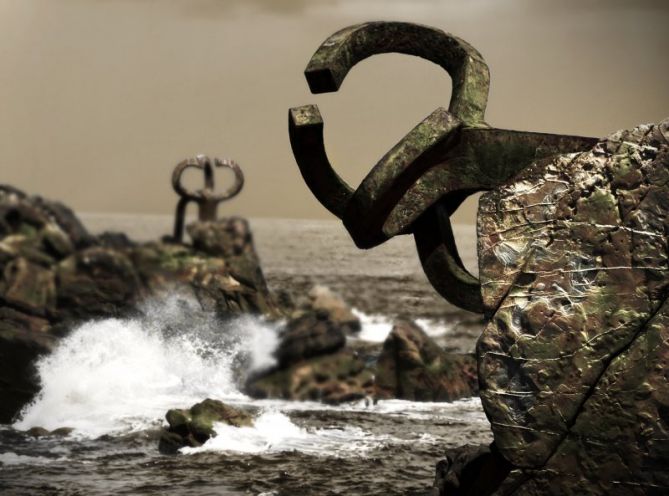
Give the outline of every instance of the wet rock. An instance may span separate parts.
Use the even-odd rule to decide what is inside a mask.
[[[329,318],[328,314],[324,312],[309,312],[290,321],[280,332],[280,343],[275,355],[279,363],[279,367],[284,368],[299,361],[321,355],[333,353],[343,348],[346,342],[346,337],[341,327]]]
[[[92,247],[83,250],[62,261],[56,268],[57,292],[57,304],[61,319],[84,319],[92,316],[101,317],[118,316],[132,309],[142,295],[140,280],[130,259],[122,253],[108,248]]]
[[[179,244],[151,242],[134,248],[128,252],[140,277],[150,294],[159,294],[175,290],[188,291],[200,302],[203,310],[218,313],[222,318],[243,312],[277,316],[280,311],[262,276],[259,266],[255,266],[259,277],[256,287],[253,282],[237,280],[231,269],[231,261],[219,256],[213,256],[194,250],[188,246]],[[253,266],[255,258],[250,258],[248,263]]]
[[[44,316],[54,312],[56,300],[55,279],[54,274],[51,270],[35,264],[22,257],[18,257],[5,264],[0,285],[2,292],[2,298],[7,305],[34,315]]]
[[[312,400],[335,404],[360,399],[371,394],[373,389],[373,374],[366,366],[365,362],[352,350],[345,348],[346,338],[342,326],[330,318],[330,313],[324,310],[319,311],[309,310],[304,313],[299,312],[280,330],[280,342],[275,354],[278,366],[250,377],[246,384],[246,393],[255,398],[278,398],[296,400]]]
[[[47,429],[40,427],[34,427],[29,429],[25,432],[28,436],[29,436],[37,438],[47,436],[51,433]]]
[[[224,423],[235,427],[252,426],[254,421],[251,415],[243,410],[225,404],[217,400],[207,399],[187,409],[173,409],[168,411],[166,415],[168,426],[162,433],[159,444],[160,452],[166,454],[176,454],[181,447],[199,447],[216,434],[214,428],[214,423]]]
[[[491,318],[477,346],[481,396],[500,454],[517,467],[508,477],[516,495],[594,495],[661,494],[669,491],[669,417],[667,407],[669,403],[669,307],[667,301],[669,293],[669,120],[657,125],[646,125],[616,133],[598,143],[592,150],[536,163],[509,183],[481,197],[479,212],[479,250],[483,299]]]
[[[286,367],[272,370],[252,378],[247,384],[244,392],[255,398],[275,398],[304,401],[308,400],[334,404],[358,400],[373,395],[374,377],[372,372],[366,367],[364,362],[350,350],[342,350],[335,353],[324,355],[290,364]]]
[[[466,397],[475,396],[478,390],[478,381],[476,373],[476,361],[474,356],[466,354],[448,353],[441,349],[422,329],[412,322],[403,321],[396,324],[384,343],[376,368],[376,396],[380,398],[398,398],[416,401],[450,401]]]
[[[434,487],[438,496],[489,496],[495,493],[507,477],[512,468],[511,464],[501,456],[493,443],[489,446],[485,445],[476,446],[468,445],[448,450],[444,459],[437,463]]]
[[[49,333],[49,322],[42,318],[26,314],[8,307],[0,307],[0,399],[0,423],[10,423],[25,404],[31,401],[39,389],[34,363],[37,358],[51,351],[55,345],[57,338]]]
[[[308,295],[310,299],[309,307],[319,313],[326,313],[329,320],[336,324],[346,334],[355,334],[361,330],[361,324],[359,319],[343,299],[328,288],[324,286],[316,285],[310,290]]]

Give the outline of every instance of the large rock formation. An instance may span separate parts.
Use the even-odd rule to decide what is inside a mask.
[[[669,119],[658,125],[646,125],[611,135],[587,151],[536,163],[504,186],[482,196],[479,211],[479,251],[483,299],[491,318],[477,346],[482,403],[493,427],[496,449],[514,468],[495,494],[534,495],[621,495],[669,493],[669,260]]]
[[[339,403],[363,398],[373,393],[373,372],[357,354],[346,347],[345,329],[348,329],[348,324],[332,320],[331,313],[312,309],[296,316],[287,323],[280,332],[280,343],[275,353],[278,363],[276,367],[251,377],[246,386],[246,392],[254,398],[279,398],[297,400],[315,400],[330,403]]]
[[[87,319],[126,315],[137,311],[145,298],[160,295],[175,288],[192,293],[204,310],[213,311],[223,318],[242,312],[278,315],[279,310],[265,283],[253,246],[249,226],[245,219],[233,218],[191,225],[189,231],[193,240],[193,245],[154,242],[140,245],[128,240],[124,235],[109,233],[96,237],[89,234],[70,209],[61,204],[29,196],[9,186],[0,186],[0,398],[0,423],[10,422],[19,409],[36,393],[38,386],[32,369],[35,358],[51,350],[58,337],[77,323]]]
[[[465,397],[475,396],[478,390],[477,367],[474,355],[448,353],[438,346],[422,329],[412,322],[402,321],[395,325],[385,342],[376,366],[376,387],[375,392],[377,398],[398,398],[416,401],[451,401]]]

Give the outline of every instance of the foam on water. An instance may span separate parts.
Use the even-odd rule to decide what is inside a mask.
[[[278,341],[274,327],[258,319],[246,317],[223,323],[199,311],[194,302],[175,296],[160,304],[147,305],[143,319],[108,319],[85,323],[62,340],[55,351],[38,362],[37,367],[42,389],[35,401],[24,409],[15,427],[21,430],[39,426],[50,430],[65,426],[74,428],[78,435],[92,437],[107,433],[143,429],[160,421],[168,408],[185,407],[208,397],[224,400],[243,400],[247,398],[237,389],[235,369],[257,369],[274,365],[273,353]]]
[[[33,456],[23,455],[12,452],[0,453],[0,466],[23,465],[42,465],[57,462],[66,461],[67,457],[54,458],[39,456]]]
[[[382,435],[373,435],[358,427],[330,428],[308,430],[293,423],[288,416],[278,411],[266,411],[256,418],[253,427],[234,427],[220,423],[215,425],[216,436],[209,439],[203,446],[196,448],[182,448],[181,453],[191,454],[205,451],[251,453],[264,453],[294,451],[315,455],[324,454],[331,456],[364,456],[368,451],[382,446],[387,443],[401,441]]]
[[[384,342],[391,331],[393,326],[393,321],[387,317],[382,315],[373,315],[367,314],[356,309],[351,310],[361,323],[361,329],[355,339],[370,342]],[[430,319],[420,318],[415,320],[415,323],[425,331],[427,335],[433,338],[439,337],[449,332],[451,328],[443,323],[437,322]]]
[[[51,430],[61,427],[73,427],[75,436],[93,438],[106,434],[114,435],[160,426],[167,409],[188,407],[206,398],[213,398],[237,405],[253,405],[261,410],[252,427],[237,428],[223,424],[216,424],[217,435],[198,448],[188,448],[181,450],[188,454],[206,451],[228,451],[246,453],[297,451],[313,455],[347,457],[363,455],[371,450],[406,443],[434,444],[435,437],[420,432],[410,433],[410,439],[369,432],[355,426],[304,428],[292,422],[288,414],[297,411],[337,410],[341,412],[364,412],[381,416],[479,423],[487,423],[478,398],[447,403],[427,403],[396,400],[380,401],[374,405],[364,401],[337,406],[311,402],[295,402],[279,400],[253,400],[239,392],[238,385],[246,373],[275,365],[274,352],[278,344],[277,326],[255,318],[241,317],[224,323],[201,311],[196,301],[174,295],[166,301],[147,304],[141,317],[133,319],[109,319],[88,322],[75,329],[61,341],[53,353],[39,360],[37,366],[42,389],[35,401],[25,408],[14,427],[23,430],[38,426]],[[356,312],[363,322],[359,339],[382,342],[392,327],[391,320]],[[6,452],[4,464],[31,464],[32,460]],[[448,332],[445,327],[427,321],[421,323],[429,334]]]

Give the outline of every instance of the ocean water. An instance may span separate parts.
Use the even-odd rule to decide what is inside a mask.
[[[239,389],[247,374],[273,365],[277,343],[276,324],[247,316],[223,323],[197,309],[195,302],[175,294],[165,301],[148,301],[140,318],[94,320],[72,330],[51,355],[43,357],[37,365],[42,391],[31,405],[27,405],[12,425],[0,425],[0,494],[191,494],[196,495],[429,494],[435,465],[447,447],[491,441],[489,425],[477,398],[448,403],[420,403],[397,400],[329,406],[317,403],[250,399]],[[255,418],[253,427],[216,426],[217,436],[198,448],[184,449],[175,457],[158,453],[158,437],[167,409],[188,407],[208,397],[253,410]],[[269,281],[297,292],[310,281],[320,281],[323,272],[307,253],[300,260],[290,247],[265,241],[270,238],[309,239],[309,234],[295,234],[295,223],[290,223],[292,234],[265,232],[262,226],[254,228],[261,257],[273,253],[264,265]],[[357,249],[341,253],[340,269],[330,272],[331,281],[337,281],[348,298],[356,294],[355,284],[371,290],[384,284],[379,292],[401,297],[405,280],[412,280],[418,294],[429,291],[409,269],[415,261],[400,247],[383,256],[406,260],[406,270],[395,266],[391,274],[358,271],[353,282],[349,278],[357,264]],[[456,349],[471,349],[477,332],[475,324],[461,325],[470,317],[447,308],[445,313],[412,311],[406,304],[404,313],[413,316],[430,335]],[[396,308],[361,298],[354,302],[363,327],[356,341],[382,343],[397,315]],[[72,429],[68,435],[33,438],[25,432],[33,427]],[[341,234],[322,226],[316,231],[335,238]],[[281,224],[274,221],[266,229],[281,230]]]

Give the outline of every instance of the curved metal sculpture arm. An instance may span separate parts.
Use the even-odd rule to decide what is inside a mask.
[[[347,204],[353,193],[352,188],[342,180],[332,167],[325,151],[323,136],[323,121],[317,106],[313,105],[307,105],[289,110],[289,133],[292,150],[301,173],[307,185],[317,199],[332,213],[341,219]]]
[[[343,220],[346,227],[357,246],[361,248],[371,248],[389,239],[382,230],[387,218],[414,185],[434,164],[435,156],[440,156],[456,138],[461,128],[461,122],[443,108],[438,108],[412,130],[377,163],[363,180],[348,203]],[[409,225],[406,232],[410,232]]]
[[[213,175],[211,181],[212,182],[206,182],[205,195],[213,201],[217,203],[231,198],[237,195],[242,189],[244,185],[244,176],[239,165],[234,160],[214,158],[214,163],[215,167],[221,167],[231,169],[235,178],[233,185],[223,192],[218,194],[214,192]],[[205,181],[207,181],[207,177],[205,174]]]
[[[445,69],[452,78],[452,93],[449,106],[449,111],[467,124],[483,123],[489,88],[489,70],[480,53],[465,41],[438,29],[418,24],[399,22],[369,22],[348,27],[335,33],[325,40],[313,55],[305,71],[305,75],[312,93],[336,92],[351,68],[359,62],[373,55],[393,52],[416,56],[429,60]]]
[[[417,249],[422,266],[429,281],[438,293],[451,303],[463,309],[477,313],[484,313],[484,307],[479,280],[469,273],[460,259],[449,218],[467,195],[461,195],[439,203],[423,214],[416,223],[414,230],[414,235]]]
[[[202,190],[192,191],[187,190],[181,183],[181,178],[186,169],[190,168],[194,168],[203,170],[205,175],[205,185],[213,181],[213,175],[210,164],[207,158],[203,155],[199,155],[194,159],[192,158],[186,159],[178,163],[173,171],[171,180],[173,189],[180,197],[195,201],[203,197]]]

